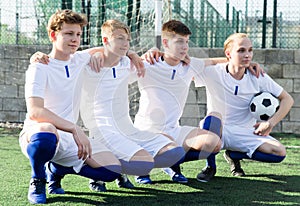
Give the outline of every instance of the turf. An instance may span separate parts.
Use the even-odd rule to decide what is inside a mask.
[[[182,166],[182,171],[189,179],[189,184],[176,184],[170,181],[170,178],[158,169],[154,169],[150,176],[154,182],[154,185],[138,185],[135,183],[136,188],[131,190],[117,188],[115,182],[107,183],[108,192],[102,193],[91,192],[88,187],[88,179],[73,175],[66,176],[63,181],[63,186],[66,191],[65,195],[47,195],[47,201],[48,205],[62,206],[69,205],[75,206],[100,205],[121,205],[138,206],[143,205],[148,206],[206,205],[300,205],[300,137],[296,135],[273,134],[287,147],[287,158],[281,163],[277,164],[261,163],[248,160],[242,161],[242,166],[248,176],[239,178],[231,176],[229,170],[229,166],[223,158],[223,150],[217,157],[218,170],[215,178],[210,183],[201,183],[196,181],[195,177],[200,170],[205,164],[204,160],[185,163]],[[18,143],[18,137],[19,129],[14,129],[0,128],[0,157],[2,157],[0,164],[0,206],[30,205],[27,200],[27,193],[30,174],[30,168],[29,163],[25,156],[21,153]],[[129,177],[134,183],[134,177]]]

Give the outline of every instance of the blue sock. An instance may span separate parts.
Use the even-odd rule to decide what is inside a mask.
[[[50,171],[55,174],[61,176],[63,176],[67,174],[74,174],[86,177],[92,179],[96,181],[101,180],[101,181],[110,182],[116,179],[120,176],[121,171],[121,167],[118,165],[111,165],[103,167],[95,168],[93,168],[87,165],[84,165],[81,169],[79,173],[76,173],[73,169],[73,167],[67,167],[57,164],[53,162],[50,162],[49,167]]]
[[[204,151],[199,151],[190,149],[185,155],[184,163],[185,162],[187,162],[197,160],[206,158],[208,156],[208,152]]]
[[[252,155],[252,158],[250,159],[256,160],[262,162],[274,163],[278,163],[282,161],[286,157],[284,156],[280,156],[272,154],[264,153],[259,151],[255,151]]]
[[[43,179],[47,178],[46,177],[45,172],[45,163],[51,160],[55,154],[56,148],[57,139],[55,134],[47,132],[40,132],[31,136],[30,141],[27,147],[27,151],[31,165],[32,169],[32,178]]]
[[[210,131],[214,133],[220,137],[221,137],[222,133],[221,135],[222,128],[222,124],[221,120],[217,117],[213,116],[207,116],[204,120],[203,127],[201,128],[209,131]]]
[[[214,153],[210,154],[207,158],[206,165],[212,168],[215,168],[216,170],[216,159],[215,158],[218,153]]]
[[[185,155],[184,163],[185,162],[193,161],[195,160],[199,160],[200,158],[199,159],[201,151],[193,150],[190,149]]]
[[[176,164],[170,167],[175,173],[181,173],[181,171],[180,164]]]
[[[250,159],[248,155],[244,152],[234,151],[227,150],[229,154],[229,156],[231,159],[238,160],[246,159]]]
[[[176,147],[174,148],[169,150],[163,153],[164,154],[156,155],[154,158],[154,167],[157,168],[169,167],[175,164],[179,164],[183,162],[183,159],[185,155],[185,152],[183,148],[181,147]]]
[[[220,119],[214,116],[207,116],[204,121],[204,123],[202,128],[206,130],[210,131],[216,134],[220,137],[221,137],[222,133],[221,135],[222,127],[222,123]],[[212,168],[215,168],[216,170],[216,161],[215,157],[217,153],[211,153],[207,158],[206,165]]]
[[[281,162],[285,157],[286,156],[280,156],[272,154],[264,153],[256,150],[252,155],[252,158],[249,157],[245,152],[229,151],[229,156],[233,159],[241,160],[242,159],[250,159],[262,162],[275,163]]]
[[[127,161],[120,159],[118,160],[121,162],[122,168],[122,173],[125,174],[131,175],[142,176],[148,175],[153,168],[154,166],[154,162],[142,161]]]
[[[118,165],[111,165],[103,167],[95,168],[93,168],[87,165],[84,165],[78,174],[79,175],[98,181],[99,180],[106,182],[110,182],[113,181],[119,177],[121,172],[121,167]],[[117,171],[119,172],[114,172]]]

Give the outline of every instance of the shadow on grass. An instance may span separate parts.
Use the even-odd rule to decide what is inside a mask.
[[[299,184],[300,176],[253,175],[246,178],[224,177],[215,177],[214,181],[207,183],[200,183],[195,179],[190,179],[189,183],[185,185],[182,185],[182,191],[170,191],[170,185],[168,185],[168,189],[164,189],[165,184],[175,184],[170,181],[156,181],[154,185],[145,185],[139,186],[134,189],[126,189],[110,190],[107,192],[102,193],[88,192],[77,192],[67,191],[66,195],[60,196],[49,196],[48,201],[50,203],[58,202],[81,203],[89,205],[127,205],[132,206],[139,205],[148,206],[153,205],[157,206],[178,205],[264,205],[268,204],[273,205],[281,205],[285,204],[292,205],[300,205],[300,191]],[[263,177],[267,180],[255,180],[256,177]],[[188,187],[189,192],[185,192],[186,187]],[[297,180],[298,187],[294,187]],[[190,193],[191,189],[195,191],[191,192]],[[176,186],[177,189],[181,187]]]

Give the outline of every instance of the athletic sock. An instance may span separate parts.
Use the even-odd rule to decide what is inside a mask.
[[[244,152],[234,151],[227,150],[228,153],[230,158],[235,160],[250,159],[248,155]]]
[[[51,160],[55,154],[56,148],[57,139],[55,134],[47,132],[40,132],[31,136],[30,141],[27,147],[27,154],[28,154],[32,169],[32,178],[40,179],[44,179],[46,178],[45,169],[45,163]]]
[[[183,148],[181,147],[176,147],[174,148],[169,150],[163,153],[164,154],[156,155],[154,158],[154,167],[157,168],[169,167],[173,165],[180,164],[184,161],[185,152]]]
[[[82,176],[98,181],[98,180],[106,182],[110,182],[116,179],[120,176],[121,171],[121,167],[118,165],[111,165],[103,167],[95,168],[93,168],[88,165],[84,165],[81,169],[79,173],[76,173],[73,168],[74,167],[66,167],[53,162],[49,162],[49,168],[51,172],[57,175],[62,176],[63,176],[67,174],[74,174]]]
[[[256,160],[262,162],[274,163],[278,163],[282,161],[286,157],[284,156],[280,156],[272,154],[264,153],[259,151],[255,151],[252,155],[252,158],[250,159]]]
[[[233,159],[241,160],[242,159],[250,159],[262,162],[275,163],[281,162],[285,157],[286,156],[280,156],[272,154],[266,153],[261,152],[256,150],[252,155],[251,159],[245,152],[229,151],[229,156]]]
[[[116,165],[104,166],[106,167],[93,168],[87,165],[84,165],[78,174],[79,175],[98,181],[98,180],[106,182],[110,182],[116,180],[120,175],[121,169],[119,172],[115,172],[117,168],[120,168],[120,166]]]
[[[209,155],[207,159],[206,164],[208,167],[215,168],[216,170],[216,155],[219,153],[213,153]]]
[[[121,162],[122,168],[122,173],[125,174],[139,176],[143,176],[148,175],[153,168],[154,166],[154,162],[144,161],[127,161],[120,159],[119,161]]]

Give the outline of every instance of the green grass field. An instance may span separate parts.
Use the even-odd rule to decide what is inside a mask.
[[[47,195],[47,201],[48,205],[62,206],[69,205],[76,206],[99,205],[157,206],[196,205],[273,205],[300,205],[300,137],[295,135],[287,135],[277,134],[275,135],[287,148],[287,157],[282,163],[276,164],[262,163],[244,160],[242,164],[247,176],[239,178],[231,176],[229,170],[229,166],[223,158],[223,150],[217,157],[218,170],[216,177],[210,183],[201,183],[196,181],[195,177],[199,171],[205,164],[204,160],[186,163],[182,164],[182,171],[189,179],[189,183],[184,185],[172,183],[167,176],[160,169],[155,169],[151,175],[155,184],[151,185],[139,185],[135,184],[136,188],[131,190],[117,188],[115,182],[107,183],[108,192],[102,193],[91,192],[88,187],[88,179],[73,175],[66,176],[62,182],[63,186],[66,191],[66,195]],[[18,143],[18,129],[10,129],[0,128],[0,155],[1,159],[0,164],[0,206],[30,205],[27,200],[27,193],[30,176],[30,169],[29,162],[21,152]],[[130,176],[133,183],[134,178]]]

